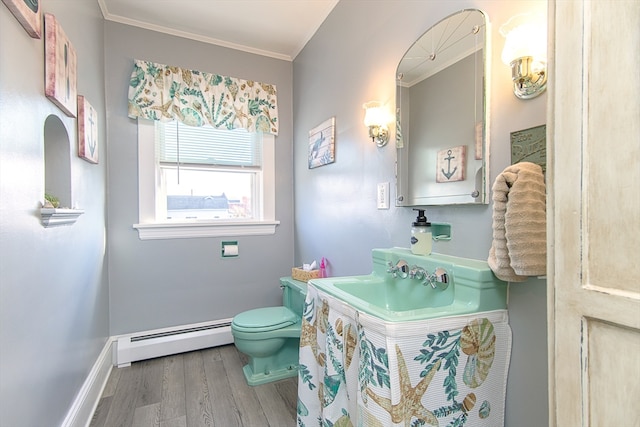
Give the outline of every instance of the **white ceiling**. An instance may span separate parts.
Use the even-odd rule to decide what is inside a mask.
[[[98,0],[104,19],[166,33],[262,55],[292,61],[317,30],[339,0]]]

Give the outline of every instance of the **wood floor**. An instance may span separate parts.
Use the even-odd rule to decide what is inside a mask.
[[[241,369],[247,358],[237,351],[233,344],[209,349],[133,363],[130,367],[113,369],[91,423],[89,427],[188,427],[211,426],[227,427],[240,426],[252,427],[256,426],[291,427],[296,426],[297,377],[253,387],[247,385]]]

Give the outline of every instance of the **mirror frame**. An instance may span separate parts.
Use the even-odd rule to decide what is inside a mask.
[[[490,80],[491,46],[490,37],[491,33],[489,20],[487,14],[482,10],[470,8],[461,10],[451,14],[439,21],[428,29],[410,46],[401,59],[396,72],[396,178],[396,206],[401,207],[470,204],[489,204],[489,188],[490,120],[490,91],[489,84]],[[477,176],[467,176],[465,180],[469,183],[475,183],[475,185],[469,185],[469,192],[463,194],[411,196],[416,192],[411,187],[410,172],[408,168],[411,140],[404,140],[400,125],[402,117],[401,92],[399,77],[401,66],[407,55],[416,46],[434,29],[450,18],[465,12],[479,12],[483,18],[484,43],[482,47],[483,74],[481,79],[482,83],[481,91],[482,95],[482,165],[476,170],[471,171]],[[436,160],[434,157],[433,170],[433,183],[436,184]],[[453,64],[449,64],[439,71],[445,70]],[[468,54],[455,62],[468,58]],[[473,152],[466,155],[473,157]],[[466,168],[472,168],[468,164]]]

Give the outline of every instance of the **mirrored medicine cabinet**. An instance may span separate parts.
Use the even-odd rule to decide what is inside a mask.
[[[488,113],[489,109],[488,90],[488,20],[483,11],[468,9],[450,15],[426,31],[406,52],[397,68],[396,103],[396,137],[397,157],[396,206],[420,206],[488,203],[488,166],[489,140]]]

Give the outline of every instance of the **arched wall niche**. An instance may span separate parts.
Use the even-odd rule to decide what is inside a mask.
[[[45,193],[57,197],[61,207],[72,208],[71,185],[70,144],[69,135],[63,123],[57,115],[49,115],[46,120],[44,126],[45,177]]]
[[[73,208],[71,169],[71,142],[66,127],[59,117],[52,114],[47,117],[44,124],[44,146],[45,194],[55,197],[59,201],[59,206],[44,206],[41,210],[42,224],[46,227],[73,224],[84,211]],[[46,197],[43,193],[43,202]]]

